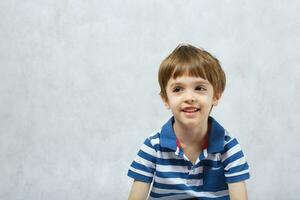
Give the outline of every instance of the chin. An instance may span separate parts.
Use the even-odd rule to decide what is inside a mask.
[[[186,119],[178,120],[182,125],[191,127],[198,126],[199,126],[199,125],[201,122],[202,121],[198,118],[188,118],[190,119]]]

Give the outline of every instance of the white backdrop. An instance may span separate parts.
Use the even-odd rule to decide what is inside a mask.
[[[300,110],[299,105],[300,19],[299,15],[300,5],[298,0],[284,1],[261,1],[171,0],[159,1],[125,0],[113,1],[54,0],[50,1],[30,0],[21,1],[13,0],[0,0],[0,175],[0,200],[71,200],[126,199],[130,188],[131,180],[126,175],[128,167],[146,136],[159,129],[170,116],[160,100],[157,78],[158,67],[163,58],[173,50],[179,43],[187,42],[207,50],[219,59],[227,75],[227,86],[222,101],[212,114],[229,131],[239,139],[250,165],[251,179],[247,182],[250,199],[261,200],[294,200],[299,199],[298,195],[300,174],[299,129]]]

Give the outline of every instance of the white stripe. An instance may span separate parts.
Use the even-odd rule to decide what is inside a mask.
[[[184,184],[191,186],[202,186],[203,184],[203,179],[191,179],[175,178],[165,178],[155,177],[155,182],[165,184],[171,185]]]
[[[156,170],[160,172],[176,172],[185,173],[194,174],[203,173],[203,166],[200,166],[191,170],[188,169],[187,166],[183,166],[169,165],[164,165],[156,164]]]
[[[147,167],[147,168],[151,167],[149,168],[155,168],[155,163],[152,163],[152,162],[145,159],[139,156],[137,156],[134,161],[142,165]]]
[[[156,153],[156,150],[144,144],[143,146],[142,144],[141,150],[148,154],[158,158],[167,159],[176,159],[181,160],[180,156],[179,158],[175,153],[170,152],[166,152],[158,151]]]
[[[154,146],[158,144],[159,146],[160,144],[160,139],[158,138],[154,138],[156,139],[150,139],[150,143]]]
[[[142,144],[141,150],[150,155],[155,156],[156,156],[156,152],[155,149],[152,148],[144,144],[143,146]]]
[[[235,160],[235,161],[228,164],[225,168],[225,169],[227,172],[230,168],[238,166],[246,163],[245,157],[241,157],[240,159]]]
[[[206,160],[207,159],[214,161],[220,161],[221,159],[221,154],[219,153],[215,153],[217,154],[207,154]]]
[[[146,176],[150,178],[154,177],[153,176],[153,174],[146,172],[140,170],[132,167],[130,165],[129,170],[130,170],[138,174]]]
[[[153,149],[149,147],[146,145],[145,145],[140,149],[147,153],[155,157],[162,159],[170,159],[183,160],[177,154],[176,156],[176,152],[174,153],[170,152],[166,152],[158,151],[157,152]],[[203,151],[205,158],[214,161],[220,161],[221,159],[221,154],[219,153],[213,154],[209,154],[207,153],[207,149],[204,149]],[[183,155],[185,160],[189,160],[188,159],[185,155],[185,154]]]
[[[158,158],[167,159],[174,159],[181,160],[181,158],[177,155],[176,154],[171,152],[172,153],[168,152],[163,152],[159,151],[157,152],[157,156]]]
[[[230,174],[225,174],[226,177],[230,177],[239,176],[240,175],[249,173],[249,169],[248,169],[246,170],[245,170],[238,172]]]
[[[196,174],[203,173],[203,166],[198,166],[200,167],[195,168],[192,170],[191,170],[190,174],[193,174],[191,175]]]
[[[155,187],[154,188],[153,186],[152,191],[159,194],[163,194],[176,193],[174,194],[183,193],[187,193],[188,190],[183,190],[169,189],[163,189]]]
[[[175,155],[178,156],[180,152],[180,148],[177,146],[176,150]]]
[[[164,172],[175,172],[188,173],[189,171],[186,166],[182,166],[168,165],[161,165],[157,164],[156,167],[157,171]]]
[[[185,190],[167,189],[162,189],[154,187],[153,186],[152,191],[159,194],[178,193],[186,193],[194,197],[204,197],[213,198],[225,196],[229,194],[228,191],[229,190],[224,190],[216,192],[198,192],[191,190]]]
[[[231,142],[231,141],[235,139],[234,137],[230,137],[229,135],[230,139],[228,141],[224,140],[225,144],[224,142],[224,146]]]
[[[240,145],[236,144],[238,145],[236,145],[223,154],[222,153],[221,159],[222,157],[222,161],[226,161],[225,160],[233,155],[238,152],[242,150],[241,149]]]
[[[208,152],[206,147],[203,151],[203,154],[206,159],[208,156]]]
[[[183,157],[186,161],[190,161],[188,157],[184,154],[183,153]]]
[[[225,128],[224,130],[225,136],[230,136],[230,134]]]

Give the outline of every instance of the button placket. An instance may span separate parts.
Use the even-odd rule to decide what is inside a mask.
[[[198,180],[196,179],[186,179],[186,184],[191,186],[196,184]],[[192,169],[189,173],[189,175],[187,176],[189,176],[195,172],[195,169]]]

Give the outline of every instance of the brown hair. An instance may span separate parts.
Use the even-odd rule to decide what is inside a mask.
[[[176,79],[176,78],[186,74],[190,76],[196,77],[200,77],[207,80],[212,84],[214,91],[214,95],[221,95],[225,88],[226,82],[226,78],[225,74],[220,65],[219,61],[209,53],[206,51],[193,46],[189,44],[182,44],[177,46],[173,52],[163,60],[160,66],[159,70],[158,79],[161,89],[160,94],[163,98],[167,100],[166,88],[168,81],[172,78]]]

